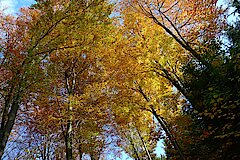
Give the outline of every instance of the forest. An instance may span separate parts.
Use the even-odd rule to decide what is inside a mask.
[[[0,11],[0,160],[114,160],[127,158],[137,160],[240,160],[240,134],[240,0],[225,0],[221,6],[218,0],[69,0],[37,0],[29,7],[21,8],[17,14],[5,14],[4,9]],[[163,143],[165,153],[156,153],[158,143]]]

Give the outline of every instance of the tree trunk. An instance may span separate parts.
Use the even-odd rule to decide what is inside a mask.
[[[131,134],[129,138],[130,138],[130,143],[134,151],[134,154],[138,157],[136,158],[134,159],[136,160],[140,160],[140,158],[138,154],[137,150],[133,142],[133,140],[131,136]]]
[[[153,107],[151,107],[152,113],[157,120],[158,121],[165,132],[170,141],[173,145],[176,150],[178,151],[179,155],[182,160],[185,160],[185,158],[183,154],[179,145],[172,134],[171,133],[169,129],[165,123],[162,119],[156,112]]]
[[[79,147],[78,151],[79,149],[79,160],[82,160],[83,156],[82,148],[82,144],[80,144]]]
[[[7,115],[6,123],[5,121],[4,123],[2,118],[2,120],[0,132],[0,159],[1,159],[4,153],[5,148],[10,134],[14,124],[16,118],[17,112],[18,111],[21,98],[20,94],[21,96],[20,85],[19,88],[16,94],[13,98],[10,111]],[[10,104],[9,102],[8,106],[4,106],[10,108]]]
[[[137,131],[137,132],[140,138],[145,150],[149,160],[153,160],[152,159],[148,150],[145,142],[144,141],[143,137],[142,137],[140,132],[136,127]]]
[[[66,153],[66,158],[67,160],[71,160],[73,159],[72,146],[72,134],[73,126],[72,128],[73,120],[73,103],[74,99],[73,99],[75,87],[76,77],[75,69],[73,67],[72,72],[73,73],[66,71],[65,72],[65,80],[66,84],[65,84],[67,89],[69,98],[69,102],[68,109],[69,117],[67,121],[67,128],[65,137]]]
[[[68,132],[65,138],[66,153],[66,159],[68,160],[72,160],[72,141],[71,136]]]
[[[72,110],[72,105],[70,101],[69,112],[70,110],[70,115],[69,119],[67,123],[67,130],[65,139],[66,151],[66,158],[67,160],[71,160],[73,159],[72,154],[72,114],[71,116],[72,112],[71,114]]]
[[[151,108],[150,112],[151,112],[160,124],[170,141],[173,145],[176,150],[177,150],[179,154],[181,159],[184,160],[185,160],[185,158],[179,145],[174,137],[171,133],[168,127],[163,120],[156,112],[152,105],[150,106]],[[142,93],[142,95],[147,102],[150,102],[150,100],[144,92],[139,84],[135,83],[138,85],[138,90],[141,95]]]

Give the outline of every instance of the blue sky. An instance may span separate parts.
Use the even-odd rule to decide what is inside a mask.
[[[5,12],[9,14],[14,13],[16,13],[17,12],[19,8],[27,6],[29,6],[34,3],[36,2],[33,0],[0,0],[0,9],[7,8],[7,10]],[[224,1],[227,1],[225,0],[219,0],[218,3],[220,5],[224,3]]]
[[[18,12],[19,8],[29,6],[34,3],[36,2],[33,0],[0,0],[0,9],[6,9],[5,12],[7,14],[13,14]]]

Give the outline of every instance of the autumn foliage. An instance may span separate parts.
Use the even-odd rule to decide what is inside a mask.
[[[4,159],[107,159],[115,159],[125,152],[128,156],[138,160],[143,159],[155,160],[161,153],[153,152],[160,141],[165,145],[165,153],[163,158],[174,159],[239,159],[239,91],[239,23],[238,18],[233,26],[227,24],[228,10],[217,5],[217,1],[211,0],[183,0],[179,1],[163,0],[140,0],[120,1],[115,4],[111,1],[99,0],[73,1],[69,0],[37,0],[35,4],[30,7],[21,9],[17,15],[6,15],[2,10],[0,14],[0,110],[1,115],[0,134],[0,156]],[[228,3],[237,9],[232,13],[239,17],[239,2]]]

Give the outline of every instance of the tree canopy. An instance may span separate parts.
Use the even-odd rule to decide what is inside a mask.
[[[238,1],[230,1],[226,4],[231,10],[217,5],[217,0],[183,0],[179,1],[161,0],[152,1],[148,0],[122,0],[115,3],[107,0],[37,0],[35,4],[30,7],[20,9],[20,13],[16,15],[5,15],[4,10],[0,12],[0,86],[0,158],[5,159],[64,159],[68,160],[79,159],[117,159],[124,152],[130,157],[137,160],[146,159],[150,160],[165,159],[211,159],[239,159],[240,135],[239,111],[240,107],[239,86],[240,79],[239,66],[240,43],[239,20],[240,11]],[[160,141],[164,141],[165,154],[155,152],[157,145]],[[236,21],[228,24],[227,17],[235,14]]]

